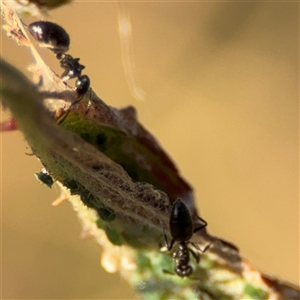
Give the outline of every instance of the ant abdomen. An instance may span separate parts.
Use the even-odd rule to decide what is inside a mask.
[[[56,53],[64,53],[69,50],[70,40],[68,33],[60,26],[54,23],[47,21],[38,21],[30,24],[28,27],[31,34],[37,41],[43,44],[52,51]]]
[[[192,237],[194,229],[193,221],[191,217],[190,213],[187,207],[181,199],[177,199],[174,204],[172,208],[169,224],[172,237],[174,240],[180,242],[189,240]]]

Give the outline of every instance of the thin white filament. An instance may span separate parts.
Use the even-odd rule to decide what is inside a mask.
[[[140,86],[136,77],[135,66],[133,57],[132,34],[132,28],[131,24],[130,15],[126,7],[126,3],[121,0],[118,3],[118,23],[121,48],[122,62],[127,83],[131,93],[137,101],[145,101],[145,92]]]

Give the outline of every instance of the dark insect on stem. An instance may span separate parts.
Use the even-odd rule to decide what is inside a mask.
[[[56,54],[61,54],[66,52],[69,50],[70,40],[68,33],[60,26],[54,23],[47,21],[38,21],[31,23],[28,27],[29,31],[34,38],[45,46],[51,50]]]
[[[208,222],[199,217],[198,218],[202,224],[194,228],[194,223],[192,219],[191,215],[187,207],[182,200],[178,198],[173,205],[170,216],[169,224],[172,238],[170,245],[165,234],[164,233],[165,242],[168,252],[173,248],[175,242],[178,242],[178,247],[174,253],[173,256],[175,262],[175,266],[174,270],[177,275],[181,277],[187,277],[193,272],[193,268],[190,264],[190,252],[195,259],[198,264],[200,260],[199,252],[197,253],[193,250],[188,247],[190,243],[199,251],[203,254],[211,244],[207,246],[202,250],[197,244],[190,242],[192,235],[196,232],[206,227]]]
[[[64,81],[74,78],[78,78],[75,83],[76,88],[76,92],[79,99],[89,90],[90,86],[90,78],[86,75],[81,75],[82,71],[85,67],[79,63],[80,58],[74,58],[70,55],[65,53],[69,50],[70,40],[68,33],[60,26],[54,23],[47,21],[39,21],[31,23],[28,27],[29,31],[34,38],[40,43],[55,53],[56,57],[60,62],[60,66],[65,70],[61,76]]]
[[[36,172],[34,175],[41,183],[46,185],[47,187],[51,188],[54,183],[54,181],[53,179],[45,168],[40,172]]]
[[[106,207],[101,207],[97,209],[98,214],[102,220],[103,220],[107,222],[113,222],[111,221],[115,220],[116,216],[115,212],[111,209]]]
[[[90,80],[88,76],[87,75],[83,75],[79,77],[78,78],[75,83],[76,89],[78,95],[82,95],[82,96],[89,90],[90,84]]]
[[[70,178],[65,178],[62,182],[62,184],[70,190],[71,195],[75,195],[79,194],[79,185],[74,179]]]

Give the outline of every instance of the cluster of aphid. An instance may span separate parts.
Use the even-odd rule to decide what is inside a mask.
[[[178,243],[178,247],[173,256],[175,262],[175,266],[174,270],[177,275],[181,277],[187,277],[194,271],[190,264],[190,252],[193,256],[198,264],[200,259],[199,253],[189,248],[189,244],[192,244],[197,251],[204,253],[210,245],[208,245],[202,251],[197,244],[190,242],[190,240],[193,234],[207,226],[207,222],[198,216],[198,218],[201,223],[202,224],[195,228],[193,220],[188,208],[181,199],[177,199],[172,206],[169,223],[170,231],[172,238],[170,245],[168,243],[166,235],[164,235],[166,247],[168,251],[171,251],[176,241]],[[40,21],[29,24],[29,30],[32,35],[38,42],[42,43],[56,54],[57,59],[60,60],[60,66],[65,70],[61,76],[64,81],[66,81],[72,78],[77,78],[75,85],[76,85],[76,91],[79,98],[83,96],[88,90],[90,86],[90,81],[88,75],[81,75],[82,71],[85,67],[79,63],[80,58],[74,58],[66,53],[69,49],[70,39],[66,31],[61,27],[54,23],[46,21]],[[111,221],[115,218],[115,214],[113,214],[108,210],[100,209],[99,213],[101,217],[105,215],[107,220]],[[38,178],[45,182],[44,173],[39,176]],[[47,181],[46,185],[49,185],[48,179]]]
[[[92,195],[85,190],[80,184],[73,179],[71,178],[67,178],[62,181],[63,185],[68,188],[72,196],[73,195],[80,195],[82,202],[89,207],[91,207],[96,210],[99,216],[102,220],[107,222],[111,222],[116,218],[116,214],[115,213],[111,208],[105,207],[104,206],[100,207],[91,206],[91,199]],[[45,185],[50,188],[52,187],[55,181],[51,176],[48,171],[44,168],[39,172],[36,172],[34,175],[39,182]]]
[[[77,96],[80,98],[89,90],[90,84],[90,78],[86,75],[82,75],[82,70],[86,67],[79,63],[80,58],[74,58],[70,55],[65,53],[69,50],[70,40],[68,33],[60,26],[54,23],[47,21],[36,21],[38,22],[31,23],[28,27],[31,34],[37,41],[55,53],[56,57],[60,62],[60,66],[65,70],[61,76],[64,82],[73,78],[77,78],[75,83]]]
[[[195,227],[190,213],[187,207],[179,197],[173,205],[170,216],[169,225],[172,239],[169,245],[166,235],[164,235],[165,241],[165,246],[169,252],[171,251],[176,241],[178,243],[178,247],[173,256],[175,262],[175,266],[174,270],[177,275],[181,277],[187,277],[192,274],[193,270],[192,266],[190,264],[190,252],[193,256],[198,264],[200,260],[199,252],[198,253],[188,247],[190,243],[198,251],[204,253],[210,245],[206,246],[203,250],[196,244],[189,241],[193,234],[207,226],[207,222],[198,216],[198,218],[202,224],[197,227]],[[96,209],[101,219],[107,222],[113,221],[117,216],[111,209],[104,207],[94,209]],[[41,173],[36,173],[36,177],[43,183],[50,187],[53,185],[54,181],[45,169]],[[78,194],[79,192],[78,184],[72,179],[65,179],[62,183],[70,189],[71,194]],[[81,194],[82,200],[87,206],[90,201],[85,200],[84,194]],[[165,270],[164,270],[165,273],[171,273]]]

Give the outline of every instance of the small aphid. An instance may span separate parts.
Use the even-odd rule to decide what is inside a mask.
[[[100,207],[102,208],[98,208],[97,211],[101,219],[107,222],[113,222],[111,221],[115,220],[116,216],[115,212],[112,209],[104,207]]]
[[[71,178],[67,178],[63,180],[62,183],[65,186],[70,190],[71,195],[75,195],[79,193],[79,188],[78,183],[73,179]]]
[[[190,275],[193,271],[193,269],[190,265],[190,253],[193,255],[197,263],[199,263],[200,258],[199,254],[194,252],[193,250],[188,247],[188,244],[192,244],[197,250],[203,253],[206,251],[209,245],[203,250],[196,244],[189,241],[194,233],[206,227],[208,222],[199,217],[198,217],[202,224],[195,228],[191,215],[187,207],[182,200],[178,198],[173,205],[171,212],[170,217],[169,225],[172,238],[170,245],[168,243],[166,235],[164,235],[165,241],[168,251],[172,249],[175,242],[178,242],[178,247],[173,256],[176,264],[174,270],[177,275],[181,277],[186,277]]]
[[[44,169],[40,172],[36,172],[34,175],[41,183],[46,185],[47,187],[51,188],[54,183],[54,181],[52,177],[51,177],[46,169]]]
[[[30,24],[28,27],[31,34],[37,41],[43,44],[48,48],[58,55],[59,55],[68,51],[70,43],[70,39],[68,33],[60,26],[54,23],[47,21],[38,21]]]

